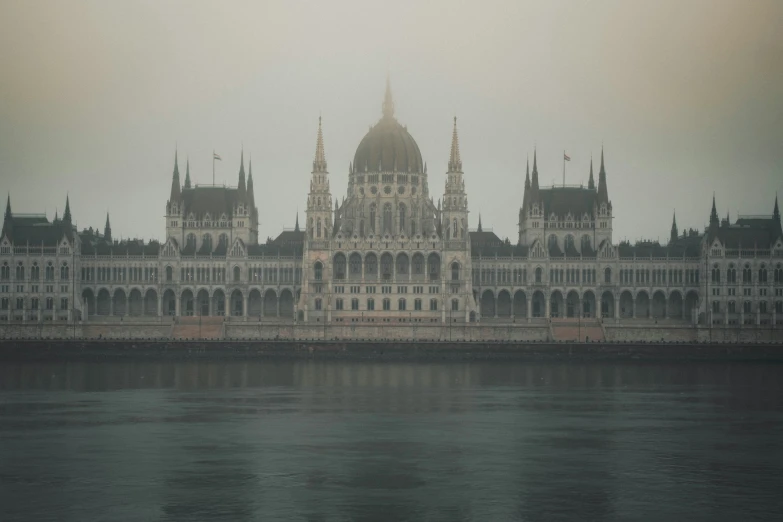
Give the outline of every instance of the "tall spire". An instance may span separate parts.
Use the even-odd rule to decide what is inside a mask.
[[[238,187],[239,192],[243,195],[246,193],[245,172],[244,167],[244,154],[242,148],[241,155],[241,159],[239,176]]]
[[[65,222],[70,223],[72,219],[71,214],[69,202],[69,197],[67,194],[66,199],[66,204],[64,213],[63,218],[63,222]]]
[[[535,193],[539,190],[539,182],[537,166],[537,151],[534,147],[534,160],[532,176],[532,188]]]
[[[180,199],[181,193],[181,188],[178,167],[177,152],[175,148],[175,162],[174,169],[172,177],[172,182],[170,196],[170,201],[175,201]]]
[[[297,209],[295,225],[294,231],[296,232],[298,232],[300,231],[299,220],[298,211]]]
[[[593,172],[593,166],[592,155],[591,157],[590,164],[590,168],[588,185],[588,189],[593,190],[595,190],[595,186]]]
[[[719,220],[716,208],[715,194],[713,194],[712,206],[709,224],[710,222],[710,228],[717,227],[719,226]]]
[[[2,229],[2,233],[4,236],[7,232],[10,236],[10,229],[12,225],[12,216],[10,200],[10,191],[7,197],[7,202]]]
[[[598,196],[598,201],[601,202],[607,203],[609,202],[605,168],[604,161],[604,151],[602,146],[601,155],[601,160],[599,173]]]
[[[781,226],[781,218],[778,203],[778,197],[776,193],[773,215],[774,225],[777,229],[778,235],[783,235],[783,229]]]
[[[479,212],[479,216],[477,232],[482,232],[482,222],[481,215]]]
[[[674,212],[673,215],[673,219],[670,234],[670,243],[672,243],[676,241],[678,237],[678,230],[676,222],[676,212]]]
[[[327,172],[327,165],[325,157],[325,153],[322,129],[322,120],[320,115],[319,117],[316,148],[313,164],[313,172],[320,172],[324,173]]]
[[[12,216],[11,204],[10,201],[10,191],[7,196],[7,203],[4,218],[10,220]],[[776,207],[777,205],[777,199],[776,201]]]
[[[384,118],[394,118],[394,104],[391,91],[390,77],[387,75],[385,96],[384,97],[384,101],[382,105],[382,112]]]
[[[248,173],[247,188],[247,193],[248,203],[251,208],[251,210],[255,208],[254,193],[254,188],[252,170],[252,156],[249,161]]]
[[[104,237],[107,242],[111,242],[112,240],[110,221],[109,217],[109,213],[107,210],[106,220],[104,230]]]
[[[191,187],[191,181],[189,173],[189,157],[186,161],[186,176],[184,186],[185,189],[190,189]]]
[[[454,123],[450,156],[448,167],[449,172],[462,172],[462,165],[460,156],[458,136],[457,129],[457,119],[455,115],[454,119]]]

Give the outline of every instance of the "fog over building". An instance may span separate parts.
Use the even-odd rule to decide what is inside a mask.
[[[68,197],[63,215],[50,222],[45,215],[16,213],[8,196],[0,241],[0,318],[3,322],[100,321],[113,317],[158,320],[166,316],[230,317],[232,321],[316,324],[448,324],[485,323],[532,324],[559,318],[614,322],[774,326],[783,323],[783,237],[777,196],[758,215],[719,219],[717,202],[708,190],[693,197],[713,202],[707,228],[680,230],[673,215],[669,241],[618,242],[612,235],[617,220],[629,219],[613,212],[611,159],[600,150],[596,175],[591,161],[587,186],[542,185],[536,149],[526,167],[519,209],[506,209],[507,220],[516,220],[519,234],[513,244],[482,225],[481,216],[472,211],[464,181],[474,169],[462,165],[458,120],[454,117],[450,150],[427,152],[448,159],[444,187],[430,186],[430,172],[414,137],[398,119],[388,78],[380,118],[361,140],[347,169],[347,193],[333,196],[327,159],[328,125],[319,117],[308,188],[305,174],[299,179],[308,201],[300,223],[297,212],[293,230],[281,230],[273,240],[258,241],[265,201],[256,198],[252,163],[241,154],[236,186],[193,184],[187,160],[182,180],[180,157],[175,150],[170,192],[165,207],[165,236],[160,242],[114,238],[108,212],[103,230],[77,228]],[[291,195],[270,190],[263,197],[296,199]]]

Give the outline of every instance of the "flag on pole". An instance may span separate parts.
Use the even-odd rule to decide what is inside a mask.
[[[564,161],[569,161],[571,160],[570,156],[568,156],[564,151]]]
[[[222,161],[222,159],[218,154],[213,152],[213,158],[214,160],[218,160]]]

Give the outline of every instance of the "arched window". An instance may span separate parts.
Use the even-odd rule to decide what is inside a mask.
[[[376,205],[375,203],[371,203],[369,208],[370,230],[374,233],[376,229]]]
[[[359,232],[359,236],[362,237],[366,236],[365,235],[365,223],[363,219],[361,220],[360,221]]]
[[[53,281],[54,279],[54,267],[52,262],[50,260],[45,268],[45,280],[49,281]]]
[[[752,281],[752,271],[749,264],[745,264],[743,268],[743,284],[750,284]]]
[[[390,203],[385,203],[383,210],[383,218],[382,233],[388,233],[392,231],[392,212]]]
[[[586,235],[583,235],[581,239],[581,252],[584,253],[590,250],[591,248],[591,241],[590,236]]]
[[[783,267],[780,263],[776,265],[776,267],[774,271],[774,283],[777,284],[783,284]]]
[[[535,271],[535,282],[537,283],[541,283],[542,281],[542,277],[543,271],[541,267],[537,267]]]
[[[767,271],[766,266],[762,264],[762,265],[759,270],[758,279],[758,283],[761,284],[766,284],[767,282]]]
[[[63,262],[61,267],[60,270],[60,279],[63,280],[68,280],[69,278],[69,268],[66,262]]]
[[[451,310],[454,311],[458,311],[459,309],[459,300],[457,299],[452,299],[451,304]]]
[[[386,298],[384,298],[382,303],[383,307],[383,310],[386,311],[390,310],[390,299]]]
[[[314,219],[312,218],[310,218],[310,225],[309,229],[310,233],[310,238],[313,239],[314,237],[315,232],[314,225]]]
[[[406,309],[406,301],[404,298],[400,298],[399,300],[398,298],[398,310],[401,311],[405,311]]]
[[[427,262],[428,266],[429,280],[440,280],[440,258],[435,252],[429,255]]]
[[[219,235],[218,244],[218,248],[225,249],[227,249],[228,241],[228,236],[226,233],[222,233]]]
[[[166,280],[167,282],[171,282],[173,279],[173,269],[171,266],[167,266],[165,270],[165,274]]]
[[[399,203],[399,230],[402,235],[406,232],[406,207],[403,203]]]
[[[735,284],[736,282],[736,278],[737,274],[736,269],[733,264],[730,264],[728,269],[727,270],[727,283],[731,284]]]
[[[15,279],[18,281],[24,281],[25,273],[25,271],[24,266],[22,262],[19,262],[17,268],[16,266],[16,270]]]
[[[0,266],[0,279],[5,280],[10,280],[10,267],[7,262],[4,262],[2,266],[1,268]]]
[[[202,237],[202,250],[211,252],[212,250],[212,238],[211,234],[207,233],[205,233]]]
[[[551,234],[548,238],[547,242],[548,248],[550,251],[554,249],[557,249],[558,245],[557,235]]]
[[[346,260],[344,254],[340,253],[337,253],[334,258],[334,275],[335,279],[345,279],[346,275]]]
[[[721,282],[720,281],[720,272],[719,268],[717,264],[716,263],[713,267],[711,277],[712,275],[712,283],[716,284]]]
[[[384,253],[381,257],[381,274],[383,279],[387,279],[391,278],[392,272],[393,259],[390,253]]]
[[[564,246],[566,251],[575,249],[574,248],[574,240],[573,236],[569,234],[565,238]]]
[[[186,249],[195,250],[196,246],[196,235],[193,233],[189,233],[186,238]]]
[[[455,281],[459,280],[459,265],[457,262],[453,262],[451,266],[451,278],[454,282]]]
[[[412,275],[424,275],[424,258],[421,253],[417,253],[413,255],[412,264]]]
[[[31,281],[35,281],[39,280],[40,276],[40,269],[37,262],[34,262],[31,268],[30,275],[30,277]]]
[[[374,311],[374,299],[372,298],[368,298],[367,301],[367,310],[370,311]]]
[[[236,265],[233,269],[233,278],[234,282],[239,282],[240,280],[241,272],[239,267],[237,266]]]
[[[410,236],[414,236],[416,233],[416,223],[415,219],[413,219],[411,220],[410,231]]]
[[[357,253],[353,253],[350,257],[350,266],[349,264],[350,274],[351,278],[361,278],[362,266],[362,261],[361,256]]]
[[[454,218],[452,224],[453,234],[453,238],[457,239],[458,237],[459,239],[459,231],[458,222],[456,218]]]
[[[316,237],[320,238],[321,236],[321,229],[322,227],[321,220],[319,217],[317,220],[317,226]]]
[[[316,281],[320,281],[322,280],[323,270],[323,266],[321,262],[316,262],[314,266],[314,277]]]
[[[604,279],[605,283],[611,283],[611,269],[610,267],[606,267],[604,273]]]

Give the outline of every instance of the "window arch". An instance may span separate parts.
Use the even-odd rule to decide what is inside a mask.
[[[240,280],[241,275],[241,271],[239,266],[235,266],[233,269],[233,278],[234,282],[239,282]]]
[[[400,298],[399,300],[398,298],[398,310],[401,311],[405,311],[406,309],[406,301],[404,298]]]
[[[67,263],[63,262],[61,267],[60,270],[60,279],[63,280],[68,280],[69,278],[69,267]]]
[[[372,298],[368,298],[367,301],[367,310],[370,311],[374,311],[374,299]]]
[[[604,282],[607,283],[611,283],[611,272],[612,272],[610,267],[606,267],[604,273]]]
[[[346,275],[346,259],[344,254],[338,252],[334,257],[333,265],[334,267],[334,278],[340,280],[345,279]]]
[[[542,277],[543,271],[541,267],[537,267],[535,271],[535,282],[537,283],[541,283],[542,281]]]
[[[208,251],[211,252],[212,250],[212,238],[211,234],[207,233],[205,233],[202,237],[202,250]]]
[[[405,234],[406,230],[406,206],[404,203],[400,203],[398,209],[399,207],[399,230],[401,234]]]
[[[783,284],[783,266],[779,263],[778,263],[775,268],[774,273],[774,283],[777,284]]]
[[[749,264],[745,264],[744,268],[743,269],[743,284],[750,284],[752,281],[752,271]]]
[[[39,280],[40,276],[40,269],[37,262],[33,262],[30,272],[30,280],[35,281]]]
[[[0,279],[5,280],[10,280],[10,267],[7,262],[4,262],[2,266],[1,268],[0,266]]]
[[[727,283],[732,284],[736,283],[737,273],[736,268],[735,268],[733,263],[732,262],[727,270]]]
[[[557,249],[558,247],[558,240],[556,234],[552,234],[548,237],[547,241],[547,245],[549,250]]]
[[[767,271],[766,267],[763,263],[759,269],[758,276],[758,283],[761,284],[766,284],[767,282]]]
[[[16,268],[16,272],[15,277],[17,281],[24,281],[25,275],[25,268],[22,262],[20,261],[17,266]]]
[[[165,271],[166,282],[171,282],[173,279],[173,268],[170,266],[166,266]]]
[[[314,277],[316,281],[321,281],[323,277],[323,267],[322,263],[319,261],[315,263],[314,268]]]
[[[369,207],[370,230],[374,233],[376,229],[376,205],[375,203],[371,203]]]
[[[451,264],[451,277],[452,281],[457,281],[459,280],[459,276],[460,268],[459,264],[456,261]]]
[[[392,228],[392,212],[390,203],[385,203],[383,209],[383,224],[382,229],[383,233],[391,232]]]
[[[219,235],[218,242],[218,248],[225,249],[227,249],[228,241],[228,236],[226,233],[222,233]]]
[[[188,249],[195,250],[196,246],[196,237],[195,233],[189,233],[186,238],[186,249]]]
[[[583,235],[581,239],[581,250],[583,254],[587,251],[591,250],[591,240],[589,235]]]
[[[427,262],[428,266],[429,280],[440,280],[440,257],[435,253],[431,253],[428,257]]]
[[[50,260],[46,265],[45,270],[45,280],[49,281],[53,281],[55,277],[54,276],[54,268],[53,264]]]
[[[316,235],[319,239],[321,237],[322,231],[322,225],[321,220],[319,217],[317,220],[317,230]]]
[[[719,268],[717,264],[715,264],[712,269],[711,278],[712,276],[712,283],[716,284],[720,283],[720,272]]]
[[[575,249],[574,248],[574,238],[572,235],[568,234],[565,238],[564,244],[564,248],[566,251]]]

